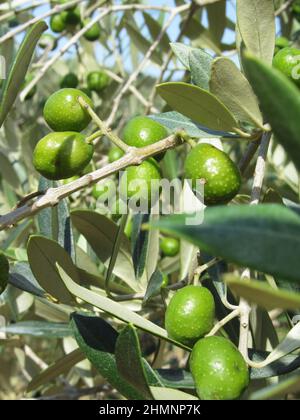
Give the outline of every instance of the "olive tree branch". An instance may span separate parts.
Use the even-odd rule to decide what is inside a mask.
[[[113,102],[112,110],[106,122],[109,127],[114,120],[117,112],[119,108],[120,103],[123,97],[127,92],[130,87],[136,80],[138,76],[144,68],[161,41],[164,35],[178,14],[190,8],[190,4],[185,4],[185,5],[177,7],[171,11],[170,15],[168,19],[162,28],[159,34],[154,42],[150,47],[144,56],[142,60],[135,70],[121,88],[119,92],[115,98]]]
[[[220,329],[233,319],[239,316],[240,314],[240,308],[238,307],[231,312],[225,317],[217,323],[215,325],[212,329],[206,336],[207,337],[215,335]]]
[[[54,6],[54,7],[46,12],[27,21],[23,24],[20,25],[14,29],[8,32],[0,38],[0,45],[9,39],[13,37],[27,29],[27,28],[41,20],[70,8],[71,7],[75,6],[80,3],[80,0],[74,0],[67,3],[62,4]]]
[[[125,155],[117,161],[107,165],[97,170],[85,175],[78,179],[68,184],[53,188],[48,189],[44,194],[36,199],[23,205],[4,215],[0,216],[0,231],[12,226],[18,222],[26,218],[31,217],[43,209],[57,205],[60,201],[75,192],[83,189],[131,165],[138,165],[148,158],[164,151],[175,147],[183,143],[183,133],[179,131],[160,141],[151,145],[141,148],[129,147]]]
[[[252,189],[250,203],[250,205],[256,205],[259,203],[265,174],[267,155],[271,137],[273,133],[267,132],[263,134],[259,148],[259,152],[256,164]],[[241,298],[239,303],[240,317],[240,328],[239,349],[246,361],[250,364],[251,362],[248,357],[249,322],[251,310],[251,305],[243,298]],[[245,279],[250,279],[250,271],[247,267],[243,272],[241,277]]]

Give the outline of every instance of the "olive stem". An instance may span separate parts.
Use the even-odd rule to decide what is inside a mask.
[[[217,323],[212,329],[206,336],[207,337],[215,335],[220,329],[233,319],[240,315],[240,308],[238,307]]]
[[[103,134],[102,130],[99,130],[97,131],[86,138],[86,142],[90,144],[91,143],[95,140],[102,137],[103,135]]]
[[[92,119],[99,128],[103,135],[107,136],[114,144],[122,150],[126,152],[128,151],[130,147],[125,143],[114,133],[109,129],[103,121],[99,118],[95,112],[87,102],[80,96],[79,95],[78,100],[78,101],[82,107],[86,109]]]
[[[260,144],[258,156],[255,169],[254,178],[251,195],[250,205],[255,205],[259,204],[261,194],[262,190],[266,167],[266,163],[268,150],[272,134],[272,132],[267,132],[263,134]],[[239,349],[245,359],[249,364],[248,351],[248,345],[250,326],[250,315],[252,307],[244,298],[241,298],[239,303],[240,315],[240,326]],[[250,271],[247,267],[243,272],[241,277],[244,279],[250,279]]]

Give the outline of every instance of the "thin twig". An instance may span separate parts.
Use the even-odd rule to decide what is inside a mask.
[[[183,5],[172,10],[172,11],[167,21],[164,25],[159,34],[157,38],[147,51],[142,60],[136,69],[131,75],[120,90],[118,94],[114,100],[112,110],[106,122],[109,127],[114,120],[117,112],[119,108],[120,103],[124,95],[135,81],[147,63],[158,46],[167,30],[170,26],[178,14],[188,9],[191,5]]]
[[[59,201],[69,196],[75,192],[87,187],[131,165],[137,165],[146,159],[167,150],[182,144],[182,138],[180,133],[176,133],[154,144],[141,148],[129,148],[126,154],[117,161],[107,165],[106,166],[88,174],[68,184],[53,188],[48,189],[45,194],[32,203],[23,206],[12,211],[5,215],[0,216],[0,231],[15,224],[24,219],[34,215],[45,208],[58,205]]]
[[[261,142],[259,148],[259,153],[256,165],[252,190],[251,196],[250,205],[257,205],[259,202],[261,194],[264,179],[266,166],[267,154],[272,133],[268,132],[263,134]],[[239,349],[247,362],[248,360],[248,350],[249,328],[249,321],[251,310],[251,305],[243,298],[241,298],[239,303],[240,315],[240,328]],[[244,279],[250,279],[250,271],[247,267],[243,272],[242,277]]]
[[[240,315],[240,308],[237,308],[235,309],[225,317],[217,323],[215,325],[211,331],[206,335],[207,337],[215,335],[220,329],[233,319]]]
[[[0,45],[9,39],[14,37],[25,30],[29,27],[38,22],[41,20],[43,20],[48,17],[70,8],[71,7],[76,5],[81,2],[79,1],[81,0],[75,0],[59,5],[54,6],[53,8],[46,12],[29,20],[23,24],[12,30],[7,33],[0,38]]]

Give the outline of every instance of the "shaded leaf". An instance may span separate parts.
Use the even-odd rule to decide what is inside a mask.
[[[30,392],[52,381],[62,374],[66,374],[71,368],[85,359],[85,355],[78,349],[77,349],[57,360],[51,365],[46,369],[42,371],[39,375],[35,376],[29,384],[27,388],[27,392]]]
[[[139,341],[136,331],[132,325],[127,325],[120,333],[116,342],[115,357],[118,371],[122,377],[143,395],[145,399],[152,399],[152,395],[148,384],[142,359]]]
[[[77,285],[59,266],[58,268],[59,272],[63,281],[70,292],[84,301],[123,321],[127,323],[131,323],[137,327],[149,333],[172,342],[180,347],[187,348],[184,346],[168,338],[167,333],[164,329],[156,325],[150,321],[135,313],[118,303],[108,298],[95,293],[82,287]]]
[[[266,204],[254,206],[222,206],[206,209],[203,224],[195,226],[186,225],[186,215],[178,215],[164,218],[152,225],[179,236],[193,243],[210,254],[221,257],[229,261],[293,281],[299,282],[300,262],[298,256],[300,252],[300,218],[295,212],[279,205]]]
[[[180,129],[184,129],[187,134],[191,137],[198,138],[207,138],[226,137],[230,137],[234,138],[236,136],[224,131],[215,131],[199,125],[194,122],[190,119],[175,111],[168,112],[159,114],[151,115],[148,117],[158,122],[174,132]]]
[[[268,66],[261,61],[247,53],[244,57],[244,67],[251,85],[260,102],[261,108],[277,139],[286,150],[290,158],[294,163],[299,171],[300,169],[300,141],[299,137],[300,123],[300,98],[298,88],[286,77],[277,70]]]
[[[211,67],[213,60],[212,56],[207,53],[203,50],[199,49],[194,49],[190,51],[188,59],[189,59],[189,66],[191,73],[191,78],[193,83],[203,89],[209,90],[209,83]]]
[[[235,116],[238,120],[243,121],[251,122],[261,127],[263,122],[261,113],[259,109],[258,102],[248,81],[243,75],[233,62],[229,59],[221,57],[213,61],[211,70],[210,87],[211,92],[217,96],[228,108]]]
[[[151,42],[149,41],[142,35],[140,30],[136,30],[132,24],[128,22],[124,25],[130,38],[132,42],[140,52],[144,55],[145,55],[151,46]],[[154,51],[151,56],[151,60],[157,64],[162,66],[162,60],[161,55],[157,52],[159,51]]]
[[[45,297],[45,291],[40,288],[39,285],[33,275],[28,263],[21,262],[14,265],[10,270],[9,280],[9,284],[10,284],[19,289],[40,297]]]
[[[56,298],[59,302],[69,304],[74,304],[74,300],[72,296],[68,291],[64,285],[57,270],[56,266],[57,262],[75,281],[79,281],[79,278],[77,270],[72,261],[68,253],[56,242],[41,236],[31,236],[27,248],[28,258],[31,269],[40,286],[52,296]]]
[[[151,298],[155,296],[160,292],[163,281],[163,277],[162,273],[158,270],[156,270],[152,275],[149,280],[147,288],[143,301],[146,302]]]
[[[105,379],[124,396],[129,399],[138,400],[145,398],[119,375],[114,355],[113,353],[115,349],[115,341],[118,333],[107,323],[105,321],[99,321],[99,318],[95,318],[95,322],[97,326],[97,331],[95,332],[93,328],[93,322],[91,316],[89,318],[74,314],[70,324],[77,342],[80,348],[89,360],[96,368],[104,379]],[[99,322],[101,322],[101,326],[108,338],[108,340],[102,340],[97,337],[103,335],[103,331],[99,330]]]
[[[215,130],[233,131],[238,125],[238,124],[234,117],[226,107],[212,94],[196,86],[195,86],[181,82],[171,82],[158,85],[157,90],[159,94],[168,104],[174,110],[181,113],[192,120],[209,128]]]
[[[10,334],[23,335],[27,335],[37,337],[42,337],[51,339],[58,338],[63,338],[72,335],[72,333],[68,325],[69,324],[63,324],[55,323],[40,321],[23,321],[15,324],[11,324],[5,327],[0,327],[0,332]]]
[[[300,309],[300,294],[298,294],[278,289],[274,289],[262,282],[251,280],[245,280],[229,274],[225,276],[225,280],[231,289],[233,291],[239,296],[244,297],[248,301],[256,304],[268,310],[279,308],[284,309]]]
[[[117,225],[106,217],[93,211],[78,211],[76,210],[71,213],[72,222],[76,228],[87,240],[100,260],[107,265],[111,256],[118,229]],[[135,278],[130,249],[130,244],[128,239],[123,233],[119,252],[114,269],[114,274],[119,277],[135,291],[139,291],[139,286]]]
[[[14,61],[9,71],[9,74],[1,91],[0,106],[0,127],[1,127],[16,98],[25,78],[26,73],[32,57],[34,50],[41,35],[47,28],[46,22],[39,21],[29,29],[19,49]]]
[[[250,400],[264,400],[272,398],[273,399],[292,393],[296,393],[300,391],[300,379],[299,375],[294,375],[276,384],[262,389],[250,395]]]

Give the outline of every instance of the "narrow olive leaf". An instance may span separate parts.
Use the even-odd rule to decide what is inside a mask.
[[[176,42],[174,43],[170,43],[170,46],[173,52],[180,61],[188,71],[190,68],[189,55],[191,51],[195,50],[195,49],[182,43]]]
[[[253,53],[254,55],[271,63],[273,58],[275,43],[275,21],[274,4],[273,0],[255,0],[251,1],[247,0],[239,0],[237,3],[237,20],[242,39],[247,49]]]
[[[63,338],[72,335],[72,333],[68,325],[68,324],[59,323],[55,323],[40,321],[23,321],[3,327],[0,327],[0,332],[8,334],[23,335],[27,335],[36,337],[40,337],[52,339],[57,338]]]
[[[236,117],[239,121],[251,122],[261,128],[263,124],[263,119],[258,105],[258,101],[248,81],[236,66],[230,59],[221,57],[214,60],[212,64],[210,82],[210,91],[220,99]]]
[[[273,362],[294,351],[299,348],[300,348],[300,322],[298,322],[289,332],[282,342],[271,352],[264,362],[262,362],[263,366],[265,366]]]
[[[221,54],[221,46],[219,42],[215,38],[209,29],[208,29],[200,23],[199,17],[195,16],[189,20],[189,25],[185,27],[184,35],[191,39],[193,47],[198,47],[208,49],[214,51],[217,55]],[[181,29],[183,26],[183,21],[181,24]]]
[[[46,369],[32,379],[27,388],[27,392],[31,392],[38,388],[51,382],[61,375],[69,372],[71,368],[82,361],[86,358],[82,351],[77,349],[57,360],[51,365]]]
[[[37,216],[40,233],[44,236],[50,239],[56,240],[70,255],[75,260],[74,241],[71,226],[70,219],[70,215],[67,200],[65,199],[60,201],[58,205],[53,208],[46,208],[39,212],[38,217]],[[41,176],[39,183],[39,191],[45,191],[50,188],[54,188],[58,186],[57,182],[48,180]]]
[[[133,224],[131,238],[132,248],[133,262],[135,270],[136,276],[138,279],[141,278],[145,268],[147,253],[149,236],[149,232],[142,229],[142,224],[149,222],[149,215],[140,213],[133,216]]]
[[[153,230],[149,232],[148,241],[147,251],[146,255],[145,266],[146,274],[146,278],[149,279],[155,271],[156,270],[157,262],[159,259],[159,254],[160,250],[159,245],[159,231],[157,230]],[[150,215],[150,220],[157,220],[159,219],[159,215],[153,214]]]
[[[156,270],[152,275],[149,280],[147,288],[143,301],[146,302],[151,298],[159,294],[163,281],[163,277],[162,273],[158,270]]]
[[[72,318],[70,325],[73,331],[76,340],[81,350],[92,364],[99,372],[104,379],[106,380],[124,396],[128,399],[133,400],[143,400],[144,398],[143,394],[141,393],[121,377],[118,371],[114,354],[115,346],[115,340],[118,333],[103,320],[100,331],[94,331],[93,322],[89,316],[89,325],[76,316]],[[103,334],[102,329],[105,329],[107,335],[113,339],[111,340],[102,340],[98,338],[98,334]],[[95,318],[95,323],[99,328],[99,319]]]
[[[136,330],[133,326],[129,324],[121,331],[116,342],[115,355],[118,372],[123,378],[143,395],[145,399],[152,400],[153,398],[147,380],[145,369],[143,364],[140,346]]]
[[[5,154],[0,151],[0,159],[1,177],[12,187],[16,190],[20,187],[20,180],[15,170],[13,165]]]
[[[169,112],[148,116],[152,119],[158,122],[174,132],[182,128],[190,137],[199,138],[205,138],[228,137],[236,137],[228,132],[210,130],[205,127],[199,125],[194,122],[190,119],[175,111]]]
[[[103,215],[92,211],[84,210],[85,211],[76,210],[71,213],[71,219],[74,226],[86,239],[91,246],[98,257],[102,262],[108,266],[113,249],[118,230],[118,226],[113,222]],[[135,291],[140,291],[140,287],[136,279],[131,254],[129,239],[123,233],[118,255],[116,260],[113,273],[120,278]]]
[[[127,215],[125,214],[126,215],[122,215],[121,221],[117,231],[114,244],[107,271],[105,281],[105,289],[107,294],[109,294],[110,290],[110,282],[111,278],[117,258],[119,253],[120,247],[122,241],[122,237],[127,220]]]
[[[56,242],[41,236],[31,236],[28,243],[27,250],[29,263],[33,274],[41,287],[47,292],[61,303],[70,304],[74,304],[75,300],[64,285],[57,270],[56,266],[57,262],[75,281],[79,282],[79,276],[76,268],[73,263],[71,258],[67,252]]]
[[[253,393],[250,396],[250,400],[266,400],[271,398],[275,399],[279,397],[282,397],[288,394],[298,393],[300,390],[300,378],[297,374],[289,377],[289,378],[282,381],[277,384],[269,386]]]
[[[234,291],[238,296],[243,297],[251,303],[255,303],[259,306],[269,310],[278,308],[291,310],[300,308],[300,294],[289,292],[285,290],[274,289],[265,283],[252,280],[242,280],[235,276],[229,275],[225,275],[224,280],[233,292]]]
[[[278,376],[285,375],[299,369],[300,365],[300,355],[287,355],[265,366],[258,368],[250,368],[250,375],[251,379],[255,379],[259,380],[273,377]],[[249,354],[252,361],[259,362],[263,362],[267,358],[270,353],[266,352],[249,349]]]
[[[62,280],[65,284],[67,288],[73,295],[115,317],[126,323],[130,323],[139,328],[149,333],[173,343],[182,348],[189,350],[187,347],[170,339],[167,334],[167,331],[148,320],[126,308],[126,307],[108,298],[86,289],[76,284],[61,267],[57,266]]]
[[[205,50],[199,49],[192,49],[189,54],[189,65],[191,73],[191,79],[194,84],[205,90],[209,90],[209,83],[211,67],[213,60],[212,56],[205,52]]]
[[[213,36],[217,42],[221,42],[223,35],[227,25],[226,6],[226,1],[218,1],[208,4],[206,8],[208,17],[209,29]]]
[[[28,263],[24,262],[20,262],[12,266],[10,270],[9,280],[9,284],[19,289],[27,292],[39,297],[45,297],[46,292],[39,287],[39,285],[33,275]]]
[[[129,36],[132,41],[132,42],[136,47],[143,55],[148,51],[151,46],[151,42],[149,41],[142,35],[140,31],[135,29],[133,25],[127,22],[126,24],[125,22],[125,27]],[[154,51],[151,56],[151,60],[155,63],[161,66],[162,64],[162,60],[161,55],[157,52],[159,51]]]
[[[150,389],[152,393],[155,400],[176,400],[178,401],[183,400],[199,400],[198,398],[192,395],[179,390],[175,389],[160,387],[150,387]]]
[[[1,127],[7,115],[14,103],[24,81],[34,50],[41,35],[47,28],[46,22],[39,21],[30,28],[25,37],[20,47],[13,63],[11,67],[7,78],[4,84],[0,100],[0,127]]]
[[[234,117],[226,107],[213,95],[205,90],[193,85],[181,82],[170,82],[158,85],[157,90],[159,94],[168,104],[174,110],[181,113],[192,120],[209,128],[215,130],[234,131],[234,128],[238,127],[238,123]]]
[[[244,53],[244,67],[252,87],[260,102],[261,108],[265,117],[270,124],[275,135],[278,140],[286,150],[290,158],[294,163],[299,171],[300,169],[300,141],[299,137],[300,123],[300,100],[299,89],[289,80],[277,70],[270,67],[248,53]]]
[[[157,39],[161,32],[162,28],[161,24],[148,13],[143,13],[143,16],[148,29],[154,42]],[[161,39],[159,46],[164,52],[169,52],[170,48],[170,40],[168,34],[167,35],[166,31]]]
[[[291,281],[299,282],[300,262],[299,258],[300,248],[300,218],[295,212],[282,206],[274,204],[265,204],[256,206],[223,206],[207,208],[204,215],[204,222],[197,226],[186,224],[190,215],[178,215],[164,218],[152,225],[166,231],[177,235],[193,243],[212,255],[221,257],[242,266],[247,266],[254,269],[287,279]]]

